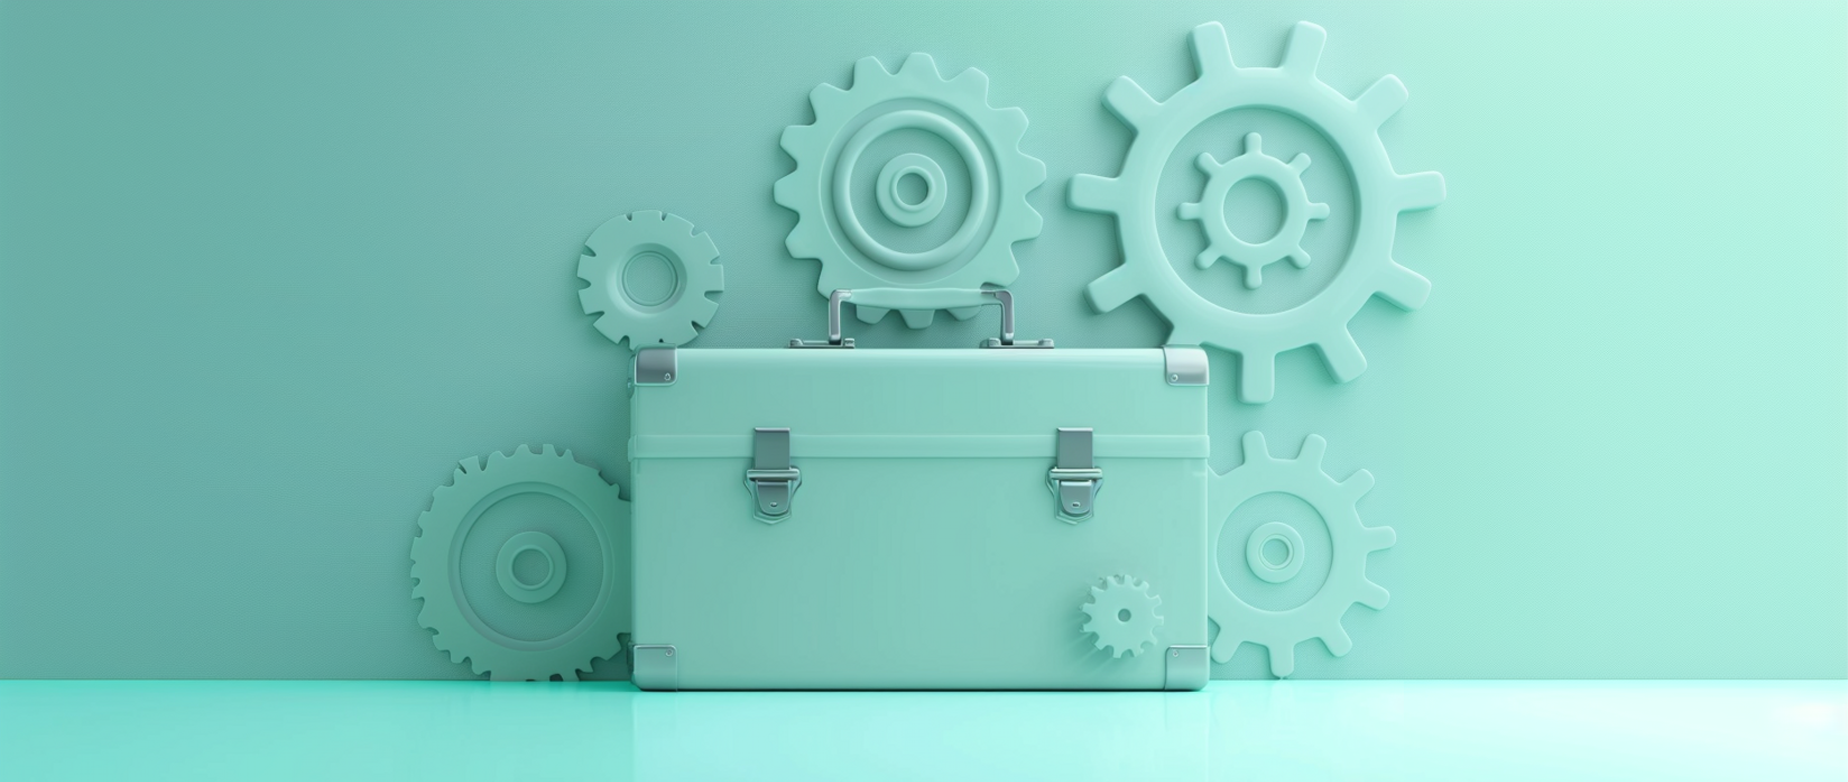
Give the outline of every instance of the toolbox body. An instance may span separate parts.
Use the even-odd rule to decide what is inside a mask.
[[[994,349],[934,350],[666,349],[638,351],[632,399],[632,471],[634,583],[633,681],[644,689],[1199,689],[1207,680],[1206,555],[1206,361],[1198,349]],[[1116,574],[1144,580],[1160,602],[1161,623],[1139,654],[1112,655],[1085,631],[1092,589]]]

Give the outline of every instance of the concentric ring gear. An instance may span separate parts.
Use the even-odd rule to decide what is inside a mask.
[[[1229,517],[1239,506],[1258,495],[1275,492],[1291,495],[1309,504],[1326,523],[1331,547],[1329,571],[1319,590],[1304,603],[1284,611],[1268,611],[1251,606],[1231,590],[1219,563],[1209,581],[1209,616],[1219,629],[1210,649],[1215,662],[1229,662],[1243,641],[1267,647],[1273,674],[1281,678],[1293,673],[1295,645],[1318,637],[1333,656],[1345,656],[1353,645],[1341,623],[1342,616],[1356,602],[1378,610],[1388,604],[1389,592],[1366,577],[1367,554],[1393,546],[1397,536],[1391,527],[1363,527],[1356,506],[1375,481],[1365,469],[1340,482],[1325,474],[1321,464],[1328,443],[1318,435],[1307,436],[1296,460],[1273,458],[1261,433],[1253,431],[1243,437],[1244,464],[1210,480],[1208,549],[1217,551]],[[1295,535],[1295,544],[1301,546],[1301,535]]]
[[[597,470],[546,444],[538,454],[522,445],[512,455],[496,452],[483,464],[475,456],[462,461],[450,485],[436,488],[430,508],[419,516],[419,535],[411,543],[413,598],[424,600],[418,624],[436,631],[432,642],[458,664],[467,658],[475,674],[488,673],[493,680],[578,680],[578,671],[591,671],[594,658],[611,658],[622,652],[621,634],[628,633],[631,611],[627,592],[629,565],[629,504],[619,497],[619,488],[604,481]],[[496,503],[521,494],[540,494],[559,500],[576,512],[594,533],[595,545],[568,549],[545,531],[523,530],[498,539],[473,542],[499,554],[486,566],[463,556],[465,542],[482,533],[477,521]],[[570,628],[546,638],[517,638],[502,632],[481,617],[474,600],[502,589],[507,595],[502,609],[528,613],[569,608]],[[554,596],[572,578],[595,578],[592,588],[577,588],[588,607],[562,606]],[[514,558],[530,551],[548,566],[537,581],[512,570]],[[491,585],[472,599],[463,584]],[[468,566],[496,572],[464,573]]]
[[[596,328],[614,343],[627,339],[631,350],[658,345],[678,346],[692,341],[711,320],[720,305],[708,296],[724,291],[724,277],[716,246],[707,234],[697,231],[691,222],[675,215],[650,210],[619,216],[600,225],[588,239],[579,261],[578,276],[590,284],[578,293],[585,314],[602,314],[595,322]]]
[[[1092,306],[1106,313],[1141,295],[1173,326],[1168,344],[1213,346],[1241,355],[1239,398],[1248,403],[1268,402],[1274,394],[1275,355],[1310,344],[1317,347],[1334,378],[1344,382],[1361,374],[1367,363],[1346,325],[1374,294],[1408,310],[1423,305],[1431,283],[1392,259],[1391,250],[1399,212],[1431,208],[1445,199],[1444,179],[1434,171],[1401,176],[1393,169],[1377,130],[1403,106],[1408,94],[1397,77],[1385,76],[1352,101],[1314,75],[1327,33],[1313,24],[1299,23],[1291,33],[1281,65],[1275,68],[1240,68],[1233,63],[1223,26],[1209,22],[1192,30],[1191,43],[1200,77],[1160,103],[1127,77],[1120,77],[1105,91],[1105,105],[1136,133],[1118,178],[1080,175],[1071,181],[1069,200],[1074,208],[1116,215],[1125,262],[1086,287]],[[1352,172],[1357,213],[1352,250],[1330,283],[1307,302],[1280,313],[1244,313],[1223,307],[1190,288],[1168,261],[1158,235],[1157,187],[1166,162],[1191,131],[1209,119],[1232,110],[1252,107],[1282,111],[1321,131],[1344,156]]]
[[[1177,210],[1180,218],[1201,221],[1210,245],[1196,257],[1196,266],[1204,270],[1223,258],[1245,269],[1245,286],[1255,289],[1262,284],[1262,267],[1286,258],[1299,269],[1307,267],[1312,259],[1301,243],[1309,221],[1325,219],[1329,213],[1329,205],[1310,201],[1301,176],[1311,163],[1310,155],[1301,152],[1287,163],[1263,153],[1261,135],[1254,132],[1246,135],[1246,149],[1243,154],[1222,163],[1208,153],[1201,153],[1196,160],[1197,166],[1209,176],[1200,202],[1182,203]],[[1282,197],[1286,209],[1282,224],[1270,238],[1258,243],[1248,243],[1234,234],[1226,218],[1226,200],[1232,186],[1245,179],[1259,179],[1270,183]]]
[[[1155,630],[1165,622],[1159,611],[1162,601],[1160,597],[1152,594],[1148,583],[1125,575],[1115,575],[1102,580],[1101,585],[1090,588],[1092,599],[1080,607],[1091,619],[1082,629],[1083,633],[1095,635],[1096,649],[1112,651],[1112,657],[1121,658],[1125,653],[1135,657],[1142,652],[1144,645],[1156,644]]]
[[[822,262],[818,290],[824,297],[839,289],[892,288],[969,290],[1010,285],[1020,274],[1011,245],[1038,236],[1042,222],[1025,197],[1045,180],[1045,164],[1018,149],[1029,122],[1020,108],[994,108],[987,104],[988,76],[972,67],[945,81],[929,55],[914,52],[894,74],[871,56],[856,62],[851,90],[820,84],[810,94],[816,122],[785,128],[780,145],[796,162],[796,170],[775,182],[774,200],[799,216],[785,243],[792,256]],[[934,135],[954,151],[954,160],[938,160],[911,150],[884,160],[873,159],[904,138],[897,133]],[[969,191],[965,209],[945,209],[946,170],[962,171]],[[875,182],[878,209],[861,208],[869,201],[855,196],[868,178],[854,175],[860,167],[880,170]],[[909,309],[902,312],[908,327],[929,326],[935,309]],[[926,192],[921,200],[909,200],[895,189],[905,179],[922,180]],[[953,226],[949,238],[921,251],[898,250],[895,245],[935,240]],[[856,306],[856,315],[868,324],[880,320],[890,310]],[[978,308],[948,308],[959,320],[974,316]],[[886,221],[871,220],[872,214],[884,214]]]

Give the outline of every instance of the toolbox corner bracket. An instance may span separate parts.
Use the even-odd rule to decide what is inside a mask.
[[[1173,386],[1207,386],[1209,381],[1209,364],[1204,350],[1197,347],[1184,347],[1164,346],[1162,350],[1164,355],[1164,376],[1167,383]]]
[[[1197,691],[1203,689],[1209,681],[1210,667],[1207,647],[1203,645],[1178,645],[1168,647],[1165,657],[1166,667],[1164,691]]]
[[[678,681],[676,647],[670,644],[635,645],[631,650],[632,669],[630,682],[639,689],[649,691],[678,691]]]
[[[672,385],[678,376],[677,363],[677,350],[673,347],[645,348],[635,352],[633,370],[633,383],[637,386],[659,386]]]
[[[1197,691],[1203,689],[1209,681],[1210,667],[1207,645],[1177,645],[1168,647],[1166,657],[1165,691]]]

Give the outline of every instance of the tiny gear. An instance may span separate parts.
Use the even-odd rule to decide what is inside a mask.
[[[857,61],[851,90],[822,84],[810,93],[815,123],[785,128],[780,145],[797,163],[794,171],[774,183],[775,202],[797,213],[798,222],[785,241],[791,255],[822,262],[818,290],[824,297],[839,289],[889,288],[975,290],[985,286],[1006,287],[1020,275],[1012,244],[1038,236],[1042,222],[1025,197],[1045,180],[1044,164],[1018,150],[1029,122],[1019,108],[993,108],[987,104],[988,76],[972,67],[945,81],[929,54],[914,53],[892,74],[871,56]],[[901,314],[912,329],[929,326],[936,309],[906,309]],[[856,316],[867,323],[878,322],[890,310],[855,306]],[[979,308],[950,307],[952,316],[971,318]],[[914,183],[921,195],[903,188]],[[901,142],[918,148],[899,149]]]
[[[1301,175],[1312,163],[1308,154],[1300,153],[1287,163],[1262,152],[1260,133],[1247,134],[1245,153],[1222,163],[1206,152],[1198,156],[1195,164],[1209,176],[1201,202],[1182,203],[1177,211],[1181,218],[1200,221],[1210,241],[1208,248],[1196,257],[1196,266],[1205,270],[1222,257],[1245,268],[1245,286],[1255,289],[1261,285],[1263,266],[1287,258],[1299,269],[1309,266],[1310,256],[1300,245],[1309,221],[1326,219],[1330,211],[1327,204],[1310,202]],[[1281,227],[1271,237],[1260,243],[1248,243],[1233,233],[1226,219],[1226,198],[1232,186],[1245,179],[1259,179],[1270,183],[1284,199],[1285,213]]]
[[[1239,399],[1249,403],[1268,402],[1274,395],[1275,356],[1283,351],[1315,345],[1334,377],[1344,382],[1360,375],[1367,363],[1346,325],[1374,294],[1408,310],[1423,305],[1431,283],[1393,260],[1391,252],[1399,212],[1433,208],[1445,198],[1444,179],[1434,171],[1401,176],[1393,168],[1377,130],[1404,105],[1408,92],[1395,76],[1384,77],[1352,101],[1314,75],[1327,33],[1313,24],[1299,23],[1292,32],[1279,68],[1241,68],[1233,63],[1223,26],[1210,22],[1192,30],[1191,43],[1200,77],[1160,103],[1127,77],[1118,78],[1105,92],[1105,105],[1136,133],[1117,178],[1080,175],[1071,180],[1069,200],[1073,208],[1116,215],[1124,264],[1088,284],[1086,295],[1098,311],[1110,311],[1141,295],[1173,326],[1167,344],[1213,346],[1240,354]],[[1319,130],[1344,155],[1354,178],[1355,232],[1350,254],[1327,286],[1303,304],[1277,313],[1245,313],[1223,307],[1188,287],[1163,253],[1157,217],[1174,212],[1157,209],[1156,197],[1165,164],[1189,133],[1212,117],[1247,106],[1282,111]],[[1206,226],[1221,222],[1202,205]],[[1218,186],[1209,181],[1206,205]]]
[[[462,461],[450,485],[435,489],[430,508],[419,516],[419,535],[411,543],[413,598],[424,601],[418,624],[436,631],[432,642],[458,664],[467,658],[475,674],[488,673],[493,680],[577,680],[579,671],[591,671],[593,659],[614,657],[623,650],[621,635],[629,632],[629,504],[592,468],[546,444],[538,454],[523,445],[511,455],[496,452],[483,464],[475,456]],[[501,502],[534,495],[571,519],[563,522],[493,510]]]
[[[640,211],[611,219],[597,228],[587,241],[578,266],[578,276],[590,284],[578,293],[585,314],[601,314],[594,326],[614,343],[628,339],[630,350],[659,345],[677,346],[692,341],[711,320],[720,305],[708,296],[724,291],[723,268],[717,263],[718,251],[711,239],[683,218],[658,211]]]
[[[1318,637],[1337,658],[1349,652],[1353,643],[1341,624],[1342,615],[1356,602],[1378,610],[1386,606],[1390,593],[1366,577],[1367,554],[1393,546],[1397,536],[1391,527],[1363,527],[1356,505],[1375,483],[1371,474],[1363,469],[1339,483],[1323,471],[1321,464],[1327,445],[1324,437],[1308,435],[1296,460],[1277,459],[1270,455],[1263,434],[1253,431],[1243,437],[1244,464],[1210,480],[1208,551],[1217,551],[1229,517],[1242,504],[1258,495],[1275,492],[1294,496],[1309,504],[1326,523],[1332,548],[1328,575],[1318,591],[1304,603],[1285,611],[1268,611],[1251,606],[1231,590],[1218,564],[1209,580],[1209,616],[1219,629],[1210,651],[1215,662],[1229,662],[1243,641],[1267,647],[1274,676],[1288,677],[1294,670],[1294,649],[1297,643]],[[1262,545],[1272,538],[1302,546],[1301,536],[1280,523],[1260,526],[1246,551],[1255,575],[1274,584],[1291,578],[1297,570],[1268,565],[1258,558]],[[1300,568],[1300,553],[1292,553],[1296,568]]]
[[[1092,600],[1080,607],[1091,619],[1082,629],[1083,633],[1096,635],[1096,647],[1100,650],[1111,649],[1113,657],[1120,658],[1126,653],[1133,656],[1141,654],[1144,644],[1156,644],[1155,630],[1165,622],[1158,610],[1162,603],[1161,598],[1152,594],[1148,583],[1122,574],[1103,579],[1102,585],[1091,587]]]

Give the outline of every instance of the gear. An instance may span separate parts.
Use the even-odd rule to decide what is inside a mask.
[[[1308,435],[1296,460],[1272,458],[1262,434],[1254,431],[1243,436],[1244,464],[1227,473],[1210,479],[1208,550],[1217,550],[1228,519],[1239,506],[1258,495],[1275,492],[1291,495],[1308,503],[1326,523],[1332,548],[1328,575],[1318,591],[1303,604],[1281,612],[1256,609],[1232,591],[1218,566],[1209,580],[1209,615],[1219,630],[1211,648],[1214,661],[1228,662],[1243,641],[1267,647],[1274,676],[1282,678],[1293,673],[1295,644],[1318,637],[1335,657],[1344,656],[1353,646],[1340,621],[1343,615],[1355,602],[1380,610],[1387,604],[1389,592],[1366,577],[1367,554],[1393,546],[1397,536],[1391,527],[1363,527],[1355,504],[1375,483],[1371,474],[1363,469],[1341,483],[1324,473],[1321,464],[1327,445],[1324,437]],[[1301,567],[1302,537],[1287,525],[1272,522],[1256,529],[1247,545],[1247,561],[1254,574],[1267,582],[1279,583],[1292,578]],[[1268,562],[1261,553],[1266,543],[1281,541],[1289,552],[1283,564]]]
[[[1019,108],[991,108],[987,103],[988,76],[972,68],[944,81],[930,55],[914,53],[892,74],[873,57],[857,62],[851,90],[821,84],[810,93],[815,123],[785,128],[780,145],[796,162],[796,170],[775,182],[774,200],[799,216],[785,243],[793,257],[817,259],[823,264],[817,289],[824,297],[839,289],[892,288],[970,290],[1011,284],[1020,274],[1011,245],[1039,235],[1042,221],[1025,197],[1045,180],[1044,163],[1018,150],[1028,119]],[[906,309],[902,313],[908,326],[921,329],[931,322],[935,309]],[[875,323],[890,310],[856,306],[861,321]],[[895,155],[892,147],[906,141],[939,154],[938,159],[914,149]],[[959,319],[971,318],[979,308],[953,307],[948,310]],[[907,197],[903,184],[921,182],[923,195]],[[875,198],[855,197],[870,183]],[[967,198],[949,194],[966,188]],[[875,211],[886,219],[869,219]]]
[[[1156,644],[1155,630],[1165,622],[1158,610],[1162,603],[1161,598],[1151,593],[1149,583],[1123,575],[1117,575],[1103,579],[1102,586],[1091,587],[1092,600],[1080,607],[1091,619],[1082,629],[1083,633],[1096,635],[1096,647],[1100,650],[1111,648],[1113,657],[1120,658],[1126,653],[1134,657],[1142,652],[1144,644]]]
[[[578,276],[590,284],[578,293],[585,314],[603,314],[594,322],[597,329],[615,343],[628,339],[631,350],[657,345],[679,346],[693,340],[711,320],[720,305],[708,295],[724,291],[724,276],[713,241],[684,218],[658,211],[641,211],[611,219],[597,228],[587,241],[578,265]]]
[[[1210,22],[1192,30],[1191,42],[1200,77],[1160,103],[1127,77],[1120,77],[1105,91],[1106,106],[1136,133],[1118,178],[1080,175],[1072,180],[1068,199],[1074,208],[1116,215],[1125,262],[1087,286],[1087,297],[1099,311],[1110,311],[1141,295],[1172,325],[1169,345],[1206,344],[1241,355],[1239,399],[1253,403],[1270,401],[1274,392],[1274,359],[1279,352],[1314,344],[1334,376],[1344,382],[1361,374],[1367,364],[1346,323],[1376,294],[1407,310],[1423,305],[1431,283],[1390,258],[1399,212],[1431,208],[1445,199],[1444,179],[1434,171],[1402,176],[1393,170],[1377,129],[1402,106],[1408,94],[1397,77],[1384,76],[1356,100],[1350,100],[1314,76],[1327,33],[1314,24],[1300,23],[1292,31],[1281,66],[1274,68],[1239,68],[1233,64],[1223,26]],[[1245,313],[1221,307],[1188,287],[1165,257],[1157,231],[1156,191],[1165,163],[1192,129],[1214,116],[1247,106],[1284,111],[1317,128],[1346,158],[1354,177],[1357,216],[1353,248],[1331,283],[1307,302],[1281,313]]]
[[[1330,212],[1327,204],[1310,202],[1301,175],[1312,163],[1307,153],[1300,153],[1287,163],[1263,153],[1260,134],[1254,132],[1246,135],[1246,152],[1221,164],[1209,153],[1202,153],[1196,160],[1198,167],[1209,176],[1200,203],[1182,203],[1177,211],[1181,218],[1201,221],[1210,246],[1196,257],[1196,266],[1207,269],[1222,257],[1245,268],[1246,287],[1260,287],[1262,267],[1287,257],[1297,268],[1307,268],[1311,257],[1300,245],[1309,221],[1325,219]],[[1286,209],[1283,224],[1272,237],[1259,244],[1248,243],[1236,236],[1225,219],[1225,201],[1232,186],[1245,179],[1261,179],[1271,184],[1283,197]]]
[[[484,467],[476,456],[462,461],[450,485],[436,488],[430,508],[419,516],[419,535],[411,543],[413,598],[424,600],[417,622],[435,632],[433,643],[456,663],[468,658],[475,673],[489,672],[493,680],[574,680],[598,658],[612,658],[623,650],[620,634],[628,633],[631,613],[626,587],[629,575],[629,504],[592,468],[546,444],[538,454],[523,445],[511,455],[493,453]],[[495,511],[496,504],[523,496],[540,504],[516,506],[522,513]]]

